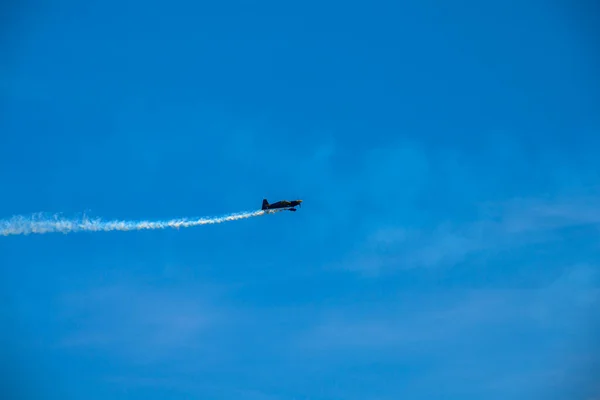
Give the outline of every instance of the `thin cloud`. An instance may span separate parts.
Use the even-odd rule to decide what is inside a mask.
[[[78,321],[60,341],[60,346],[66,348],[77,348],[100,349],[111,352],[115,355],[127,355],[144,362],[170,357],[185,351],[203,348],[203,337],[223,320],[221,312],[209,304],[201,297],[175,291],[122,285],[97,288],[89,291],[74,293],[63,297],[62,306],[62,322],[66,325],[69,320],[74,319]]]
[[[421,295],[417,293],[399,294],[394,302],[328,309],[321,313],[312,328],[305,331],[296,338],[294,350],[315,362],[325,362],[332,368],[339,364],[354,365],[378,361],[382,363],[400,360],[417,365],[426,364],[427,368],[415,374],[406,385],[430,392],[432,383],[446,385],[449,392],[459,387],[455,382],[477,376],[477,384],[468,387],[473,391],[481,394],[493,389],[506,394],[524,395],[524,390],[548,390],[546,378],[553,377],[553,388],[565,390],[581,385],[590,387],[592,376],[579,373],[586,363],[580,356],[588,354],[593,346],[594,326],[587,322],[594,320],[600,307],[600,277],[597,267],[582,265],[573,267],[547,288],[524,290],[507,289],[499,290],[443,290],[434,294]]]
[[[479,220],[460,224],[445,222],[430,230],[422,230],[388,227],[375,230],[364,241],[361,247],[342,263],[340,267],[370,273],[379,272],[392,268],[411,268],[445,266],[455,264],[465,260],[468,256],[485,252],[497,252],[537,243],[546,243],[561,239],[561,230],[572,228],[600,227],[600,198],[590,197],[552,200],[538,199],[514,200],[501,205],[481,207]]]

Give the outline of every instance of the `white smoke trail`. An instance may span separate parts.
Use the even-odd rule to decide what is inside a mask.
[[[48,217],[38,214],[29,217],[17,216],[4,220],[0,220],[0,236],[42,234],[57,232],[66,234],[72,232],[91,231],[95,232],[104,231],[122,231],[151,230],[173,228],[178,229],[210,224],[214,224],[256,217],[283,210],[259,210],[257,211],[236,213],[218,217],[208,217],[189,219],[175,219],[159,221],[130,221],[122,220],[104,221],[99,218],[90,219],[86,216],[79,218],[62,218],[58,216]]]

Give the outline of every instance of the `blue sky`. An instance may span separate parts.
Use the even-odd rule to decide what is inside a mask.
[[[3,375],[9,377],[1,390],[23,398],[74,399],[283,399],[527,399],[535,397],[590,400],[600,389],[593,381],[599,375],[597,317],[600,304],[600,160],[598,58],[588,12],[563,2],[361,2],[123,2],[112,1],[39,4],[14,9],[2,43],[0,137],[1,218],[38,212],[87,213],[107,219],[160,219],[224,214],[258,208],[262,199],[304,198],[304,207],[297,212],[178,231],[89,233],[5,237],[0,240]]]

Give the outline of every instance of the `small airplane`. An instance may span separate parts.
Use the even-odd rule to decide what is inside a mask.
[[[263,199],[262,206],[262,210],[283,209],[287,209],[294,212],[296,211],[296,206],[301,206],[301,204],[303,200],[295,200],[291,201],[285,200],[279,201],[270,205],[267,199]]]

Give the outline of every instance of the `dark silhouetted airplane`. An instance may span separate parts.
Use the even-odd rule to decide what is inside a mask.
[[[285,200],[279,201],[270,205],[267,199],[263,199],[262,206],[262,210],[282,209],[286,209],[290,211],[296,211],[295,207],[299,205],[301,206],[301,204],[303,200],[295,200],[291,201]]]

